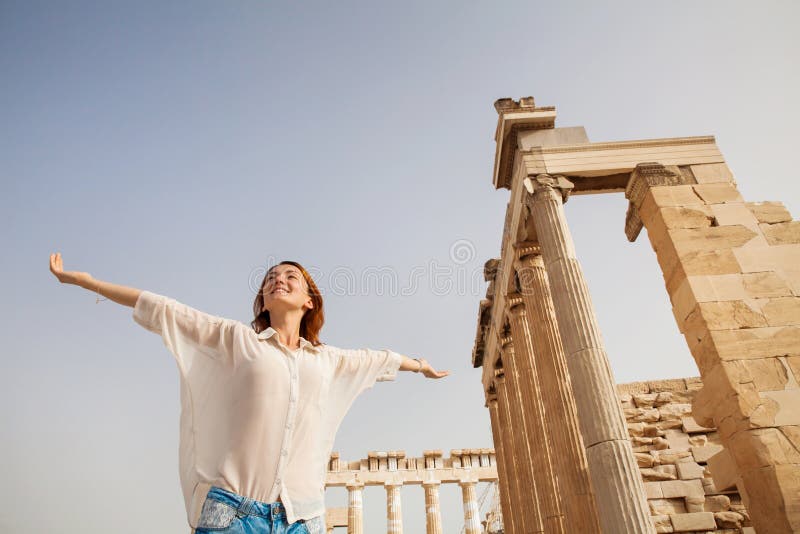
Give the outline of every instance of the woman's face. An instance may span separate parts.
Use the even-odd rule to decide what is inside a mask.
[[[280,309],[287,310],[294,309],[311,308],[313,304],[308,292],[308,286],[302,274],[298,268],[289,264],[281,264],[269,269],[263,288],[264,309],[271,312]]]

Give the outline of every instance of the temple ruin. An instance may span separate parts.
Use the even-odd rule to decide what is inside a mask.
[[[487,295],[481,302],[472,364],[482,369],[482,382],[492,427],[505,532],[515,534],[546,532],[621,533],[714,531],[776,533],[800,532],[800,225],[779,202],[745,202],[713,136],[590,143],[583,127],[555,128],[556,108],[535,106],[533,97],[497,100],[498,119],[493,180],[495,187],[511,190],[499,258],[486,262]],[[633,242],[644,228],[660,265],[677,324],[696,362],[701,378],[655,383],[617,392],[587,287],[566,220],[564,205],[571,195],[624,193],[630,204],[626,215],[620,214],[620,229]]]

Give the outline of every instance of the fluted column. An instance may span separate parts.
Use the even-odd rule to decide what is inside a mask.
[[[442,526],[440,505],[439,496],[439,482],[427,482],[423,484],[425,495],[426,517],[426,534],[442,534]]]
[[[556,452],[551,455],[557,476],[561,504],[566,532],[600,533],[595,497],[590,482],[588,465],[580,432],[575,402],[564,352],[560,337],[544,263],[538,245],[525,244],[517,249],[521,259],[515,264],[520,291],[528,316],[539,384],[544,405],[546,433],[549,437],[550,450]]]
[[[402,484],[398,482],[386,482],[385,487],[387,495],[387,534],[403,534],[401,492]]]
[[[653,533],[654,528],[650,520],[642,479],[633,455],[621,407],[617,399],[615,385],[585,280],[576,256],[574,246],[562,205],[572,186],[566,178],[540,175],[534,178],[525,178],[525,186],[530,194],[527,198],[534,221],[552,293],[554,306],[576,400],[577,410],[593,487],[595,491],[602,530],[609,533]]]
[[[541,508],[542,520],[545,532],[560,533],[565,532],[558,494],[558,490],[552,464],[545,423],[545,413],[531,339],[528,316],[520,294],[512,293],[506,296],[509,322],[513,339],[514,357],[523,418],[525,423],[527,443],[529,449],[538,502]]]
[[[462,493],[465,525],[464,530],[464,534],[481,534],[480,514],[477,501],[476,490],[476,483],[472,481],[464,481],[459,483],[462,489]]]
[[[511,512],[516,514],[515,523],[519,518],[518,525],[525,534],[544,532],[543,518],[534,477],[532,452],[528,446],[528,438],[531,431],[525,424],[524,411],[520,394],[519,373],[516,363],[515,349],[510,335],[506,335],[500,340],[505,373],[505,388],[498,391],[498,395],[509,411],[513,437],[512,449],[519,494],[519,508]]]
[[[513,460],[510,456],[510,449],[507,425],[501,423],[501,417],[499,413],[499,405],[497,395],[497,381],[505,378],[499,376],[495,381],[494,391],[487,394],[487,404],[489,412],[497,463],[498,477],[498,486],[504,527],[504,531],[508,534],[517,534],[514,524],[515,508],[512,497],[511,480],[515,473]]]
[[[347,484],[348,496],[348,526],[347,530],[348,534],[364,534],[363,527],[363,484],[355,482]]]
[[[519,473],[514,457],[514,430],[511,424],[511,411],[508,405],[508,393],[506,385],[505,369],[495,369],[494,383],[497,394],[497,423],[500,430],[499,434],[502,444],[503,457],[505,461],[505,472],[508,489],[508,504],[503,515],[504,526],[512,534],[524,534],[525,530],[524,517],[516,511],[522,509],[522,494],[520,490]],[[497,446],[497,441],[495,441],[495,449]]]

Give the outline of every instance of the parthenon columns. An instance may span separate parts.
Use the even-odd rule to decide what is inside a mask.
[[[465,481],[460,483],[462,490],[465,528],[464,529],[465,534],[481,534],[481,529],[480,514],[477,500],[476,489],[476,482],[472,481]]]
[[[565,179],[543,174],[526,178],[524,183],[528,193],[527,200],[534,222],[553,297],[553,302],[575,396],[580,426],[593,485],[596,493],[600,522],[604,533],[650,533],[654,531],[645,497],[643,484],[630,444],[624,417],[615,396],[615,385],[587,287],[576,254],[562,204],[573,185]]]
[[[425,482],[423,485],[425,496],[426,518],[426,534],[442,534],[442,525],[440,504],[439,495],[440,482]]]
[[[515,265],[520,294],[523,300],[531,332],[537,375],[544,406],[546,434],[550,439],[551,460],[554,461],[566,532],[596,533],[600,531],[595,500],[590,481],[587,461],[581,438],[572,387],[561,341],[546,273],[539,246],[535,244],[525,243],[517,247],[519,258]]]
[[[504,381],[504,377],[500,375],[495,378],[493,386],[487,394],[487,406],[489,410],[491,427],[494,438],[497,464],[499,493],[505,531],[509,534],[515,534],[519,532],[515,526],[516,514],[511,511],[518,509],[514,505],[518,494],[516,488],[512,488],[511,480],[515,475],[513,460],[508,444],[511,440],[507,426],[506,415],[501,415],[497,395],[497,381]]]
[[[497,393],[498,407],[497,413],[501,431],[500,437],[503,441],[504,458],[507,466],[506,471],[508,476],[510,495],[510,515],[515,516],[510,524],[513,534],[524,534],[527,530],[527,521],[531,521],[531,515],[516,512],[524,509],[523,489],[520,477],[520,472],[517,468],[517,463],[529,460],[517,458],[514,452],[516,440],[515,434],[525,430],[522,426],[515,427],[509,403],[509,396],[506,375],[507,370],[504,366],[502,369],[495,369],[495,384]]]
[[[553,469],[548,441],[548,430],[545,425],[545,417],[537,366],[534,355],[529,326],[529,318],[520,294],[510,293],[507,297],[508,318],[511,330],[514,350],[512,359],[515,364],[520,402],[520,406],[525,424],[527,440],[537,497],[541,512],[544,531],[550,533],[560,533],[565,532],[555,476]]]
[[[389,481],[384,484],[387,495],[387,534],[403,534],[401,494],[402,483]]]
[[[737,485],[758,532],[779,533],[800,532],[800,356],[800,225],[780,203],[745,203],[734,184],[732,174],[724,163],[670,167],[655,163],[642,163],[633,170],[626,192],[630,204],[625,226],[629,240],[634,241],[643,223],[662,270],[675,317],[701,373],[704,386],[693,402],[693,416],[702,426],[716,426],[725,449],[709,459],[708,466],[719,491]]]
[[[355,482],[347,484],[348,496],[348,534],[364,534],[363,529],[363,484]]]
[[[514,344],[510,335],[504,335],[500,340],[502,358],[504,365],[505,387],[498,387],[498,394],[503,404],[502,409],[510,414],[510,422],[513,429],[510,435],[514,440],[509,444],[514,460],[516,480],[520,497],[518,505],[520,510],[525,510],[525,514],[518,514],[520,517],[519,526],[525,534],[544,532],[542,509],[538,496],[536,484],[534,478],[533,455],[529,447],[529,439],[535,430],[526,426],[520,390],[520,375],[518,370]]]

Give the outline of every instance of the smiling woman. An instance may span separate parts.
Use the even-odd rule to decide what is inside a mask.
[[[86,288],[133,309],[133,320],[148,330],[158,334],[175,359],[181,376],[180,477],[189,524],[194,534],[242,532],[292,534],[324,532],[324,490],[326,466],[339,425],[357,396],[378,381],[393,380],[398,370],[419,372],[429,378],[442,378],[450,373],[436,370],[424,360],[410,358],[389,350],[343,349],[322,343],[318,336],[324,322],[323,301],[316,285],[304,267],[295,262],[285,261],[268,269],[254,304],[255,318],[249,326],[237,321],[209,315],[170,298],[147,291],[96,280],[87,272],[64,271],[60,252],[50,256],[50,271],[62,282]]]

